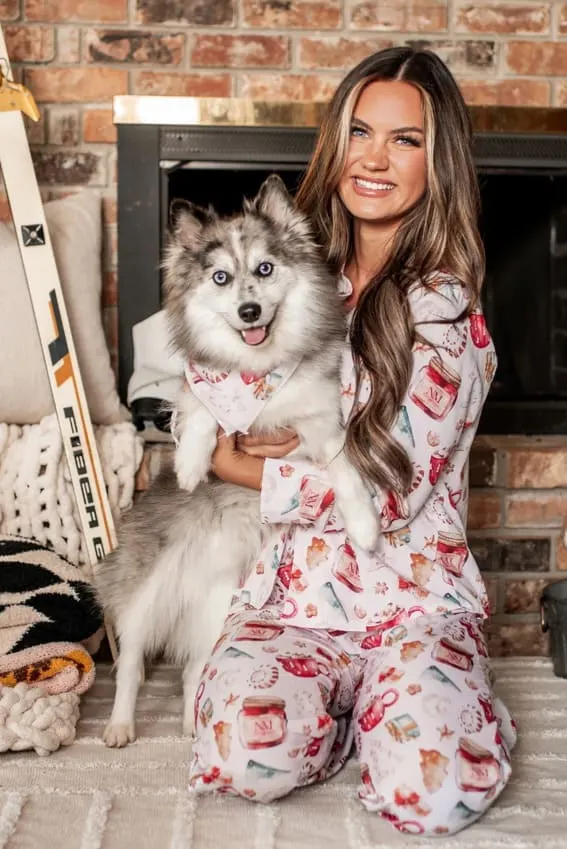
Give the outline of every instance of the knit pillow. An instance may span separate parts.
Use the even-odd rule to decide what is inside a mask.
[[[57,265],[91,417],[96,424],[112,424],[125,419],[125,411],[120,404],[102,323],[101,308],[102,275],[101,270],[101,246],[102,240],[101,201],[99,193],[91,190],[81,190],[75,194],[44,204],[44,211]],[[2,366],[0,370],[0,422],[12,424],[35,424],[55,410],[18,245],[12,226],[0,224],[0,338],[2,342]]]

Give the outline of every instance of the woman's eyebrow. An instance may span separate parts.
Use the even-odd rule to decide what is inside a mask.
[[[416,126],[405,126],[390,130],[390,134],[397,134],[401,133],[414,132],[423,135],[424,133],[423,128]],[[373,127],[363,120],[353,115],[352,123],[357,125],[367,130],[372,131]]]

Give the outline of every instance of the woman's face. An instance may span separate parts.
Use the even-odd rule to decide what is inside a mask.
[[[338,188],[338,193],[347,209],[355,219],[377,225],[391,226],[400,223],[407,211],[420,199],[426,188],[426,156],[423,113],[420,92],[408,83],[397,81],[377,81],[368,85],[361,94],[354,110],[350,131],[350,139],[345,166]]]

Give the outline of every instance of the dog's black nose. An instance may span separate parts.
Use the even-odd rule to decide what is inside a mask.
[[[260,304],[253,302],[244,302],[238,309],[238,314],[241,319],[247,323],[251,323],[259,319],[262,310]]]

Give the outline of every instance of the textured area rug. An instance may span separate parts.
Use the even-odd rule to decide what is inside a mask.
[[[518,721],[520,741],[514,755],[514,776],[505,791],[483,820],[454,837],[429,840],[401,835],[377,817],[365,812],[356,799],[357,769],[353,759],[332,781],[296,792],[274,805],[262,806],[232,798],[190,798],[186,791],[190,744],[180,733],[181,698],[178,670],[165,666],[156,667],[142,689],[138,707],[138,742],[121,751],[106,749],[99,738],[111,707],[114,686],[109,667],[100,666],[95,686],[83,698],[76,742],[43,759],[30,753],[0,755],[0,849],[248,849],[425,849],[566,849],[567,841],[567,681],[553,677],[550,664],[544,659],[513,658],[494,661],[498,692],[506,701]]]

